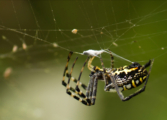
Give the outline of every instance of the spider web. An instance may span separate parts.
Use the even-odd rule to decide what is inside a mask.
[[[38,1],[11,1],[6,2],[2,1],[1,8],[4,9],[3,4],[8,4],[8,9],[7,13],[1,11],[1,28],[2,36],[1,41],[3,42],[2,46],[2,53],[0,58],[15,57],[21,56],[25,59],[33,57],[33,54],[41,56],[49,54],[60,53],[70,51],[81,53],[85,50],[92,49],[109,49],[117,54],[121,56],[130,58],[140,56],[140,54],[145,55],[148,53],[156,51],[159,54],[155,54],[148,59],[150,59],[158,57],[166,53],[164,49],[167,48],[165,44],[161,44],[164,40],[166,36],[166,30],[163,26],[166,22],[166,16],[165,18],[166,11],[165,7],[167,2],[158,2],[158,5],[147,8],[143,7],[144,14],[137,6],[142,5],[142,2],[138,2],[126,1],[121,3],[114,1],[92,1],[88,2],[80,1],[67,1],[63,2],[57,1],[42,1],[40,5],[36,5],[40,2]],[[19,11],[23,5],[24,7],[25,11]],[[72,33],[74,29],[78,30],[76,34]],[[134,61],[141,61],[135,58],[130,60]],[[144,2],[146,6],[150,3]],[[57,6],[57,4],[64,4],[61,6]],[[162,37],[164,39],[156,39]],[[6,49],[3,49],[4,45]],[[70,6],[66,5],[70,4]]]
[[[124,58],[144,64],[150,59],[155,59],[155,61],[161,59],[166,59],[167,37],[167,32],[166,28],[167,22],[167,1],[150,1],[139,1],[116,1],[112,0],[100,1],[81,1],[77,0],[73,1],[41,1],[21,0],[17,1],[13,0],[2,1],[0,3],[0,29],[1,35],[0,42],[1,40],[0,49],[1,71],[2,75],[7,67],[15,69],[24,66],[28,68],[32,67],[33,68],[38,67],[37,71],[43,69],[47,73],[54,70],[54,64],[57,68],[57,74],[59,74],[58,68],[64,69],[65,61],[69,51],[73,51],[76,56],[83,58],[81,65],[86,58],[87,57],[79,55],[84,51],[91,49],[95,50],[108,49],[122,57],[115,57],[115,68],[129,63],[126,62]],[[110,62],[109,55],[103,55],[103,59],[105,63],[105,66],[110,66]],[[42,113],[40,109],[33,109],[35,116],[40,117]],[[15,75],[21,71],[15,71]],[[31,69],[32,71],[36,71],[36,69]],[[62,74],[63,70],[59,72]],[[48,63],[47,61],[53,61]],[[162,61],[162,64],[166,62]],[[78,67],[79,70],[82,67]],[[24,104],[23,106],[28,107]]]

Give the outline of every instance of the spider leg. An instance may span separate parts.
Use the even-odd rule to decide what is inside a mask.
[[[81,86],[85,91],[87,87],[87,86],[81,82],[79,82],[78,85]],[[72,82],[77,83],[78,80],[75,78],[71,76],[71,81],[74,81]],[[68,78],[70,76],[68,72],[66,75]]]
[[[95,70],[93,69],[94,67],[92,64],[92,62],[95,57],[96,56],[94,56],[90,58],[88,62],[88,69],[91,71]]]
[[[78,86],[80,82],[81,81],[79,81],[82,74],[82,72],[84,68],[84,65],[85,67],[87,60],[88,62],[89,57],[88,57],[85,62],[81,70],[77,83],[76,89],[75,89],[71,87],[70,87],[69,83],[70,85],[71,76],[73,69],[77,59],[79,58],[76,58],[73,64],[69,75],[68,76],[68,82],[66,87],[67,89],[66,88],[66,93],[72,97],[86,105],[90,106],[91,104],[91,100],[87,98],[85,94],[81,91],[80,90],[78,87]],[[92,79],[91,81],[93,81]],[[75,93],[72,93],[73,92]]]
[[[113,88],[113,83],[111,81],[111,83],[106,86],[105,85],[104,91],[111,91],[112,86]],[[116,92],[116,90],[114,89],[112,89],[112,92]]]
[[[123,94],[122,93],[119,89],[117,83],[116,85],[116,81],[114,77],[115,76],[110,76],[110,77],[113,82],[115,86],[115,88],[117,92],[117,93],[122,101],[126,101],[137,95],[141,93],[145,90],[147,82],[148,82],[148,80],[152,67],[154,60],[154,59],[151,61],[150,61],[143,66],[143,68],[145,68],[149,66],[150,66],[150,67],[146,80],[145,79],[145,83],[143,87],[143,88],[140,89],[133,94],[129,95],[129,96],[124,98]],[[151,63],[151,67],[150,65]]]
[[[103,58],[100,58],[102,67],[103,67],[104,75],[103,73],[103,78],[105,82],[105,86],[104,90],[107,91],[109,91],[109,89],[112,83],[110,84],[107,83],[105,75],[106,73],[106,69],[105,71],[104,65],[102,59]],[[114,58],[109,48],[108,50],[110,54],[111,60],[111,69],[114,69]]]
[[[67,61],[64,71],[63,76],[62,85],[66,87],[67,85],[67,83],[65,81],[65,74],[69,79],[70,74],[68,72],[68,64],[71,57],[73,53],[74,52],[70,51],[68,57],[67,56]],[[79,81],[79,86],[80,86],[84,89],[86,90],[87,86],[84,84],[80,82]],[[71,76],[71,80],[76,83],[77,83],[77,79]]]
[[[69,95],[75,99],[81,102],[83,104],[89,106],[93,105],[91,104],[91,99],[90,99],[87,97],[88,96],[82,93],[81,95],[77,90],[74,89],[74,90],[72,90],[69,88],[67,89],[67,91],[66,91],[68,95]],[[93,81],[92,77],[90,78],[90,81]],[[90,88],[89,86],[91,85],[88,85],[88,88],[87,89]],[[70,92],[73,91],[74,93]],[[88,93],[88,91],[85,92]],[[70,87],[70,86],[69,86]],[[70,91],[71,90],[71,91]],[[75,93],[75,94],[74,94]],[[78,96],[77,96],[78,95]],[[83,98],[83,99],[82,99]]]
[[[92,101],[92,105],[96,104],[95,103],[97,90],[98,80],[96,75],[94,82],[93,89]]]
[[[79,92],[73,88],[72,87],[72,90],[70,86],[67,87],[69,87],[66,91],[68,95],[69,95],[75,99],[79,101],[83,104],[89,106],[93,105],[91,103],[91,101],[88,97],[87,98],[85,94]],[[91,81],[91,80],[90,79],[90,81]],[[71,91],[72,91],[72,92],[71,93]],[[73,92],[75,93],[72,93]],[[78,96],[77,97],[77,95],[78,95]]]
[[[67,61],[64,71],[63,76],[62,85],[66,86],[67,84],[65,81],[65,76],[67,72],[68,74],[68,64],[71,57],[73,53],[74,52],[70,51],[68,57],[67,56]]]
[[[79,93],[80,91],[80,90],[78,86],[79,84],[80,86],[80,83],[83,88],[85,88],[85,86],[83,86],[83,84],[81,84],[80,79],[85,66],[89,58],[89,56],[84,63],[83,67],[82,68],[79,76],[77,82],[76,88],[75,88]]]
[[[77,57],[74,62],[71,69],[68,79],[68,82],[66,86],[67,90],[68,92],[68,90],[72,90],[74,93],[75,90],[71,87],[69,86],[71,77],[72,72],[75,64],[78,58],[79,57]]]
[[[111,67],[113,70],[114,66],[114,58],[110,50],[111,49],[108,49],[111,57]]]
[[[103,68],[104,73],[103,71],[103,77],[105,84],[104,91],[109,91],[109,87],[105,87],[109,85],[108,81],[106,81],[106,72],[102,58],[100,57],[101,64]],[[111,82],[111,84],[112,84],[112,83]],[[110,84],[110,86],[111,86],[111,85]]]
[[[72,93],[68,88],[66,92],[68,93],[66,94],[68,94],[75,99],[79,101],[83,104],[89,106],[91,106],[91,102],[90,99],[89,99],[85,96],[84,95],[82,100],[82,98],[75,95],[75,94],[80,95],[78,93],[74,93],[76,94]]]
[[[90,76],[90,80],[86,91],[86,96],[90,101],[92,106],[93,105],[95,104],[97,89],[97,84],[98,82],[97,75],[92,75],[94,76]]]
[[[103,61],[101,57],[100,56],[101,66],[103,67],[103,71],[102,75],[103,73],[103,77],[105,84],[106,87],[108,84],[106,80],[106,76],[105,78],[106,73],[106,69],[105,69]]]
[[[88,57],[85,62],[82,68],[78,79],[76,88],[75,89],[79,94],[82,98],[84,96],[84,97],[87,101],[88,99],[90,103],[90,100],[93,106],[95,103],[97,88],[97,77],[95,77],[95,81],[92,79],[94,79],[94,75],[93,77],[92,75],[89,83],[88,88],[86,91],[86,99],[85,97],[82,91],[80,91],[79,87],[78,87],[82,73],[85,66],[89,58],[90,57]],[[94,59],[93,57],[92,61]]]
[[[90,82],[89,80],[88,87],[86,89],[86,97],[89,98],[89,96],[90,90],[89,92],[90,88],[90,84],[92,79],[90,76]]]
[[[119,89],[118,85],[117,84],[114,76],[110,75],[110,78],[115,87],[117,93],[121,100],[124,101],[124,97],[122,93]]]
[[[89,58],[89,56],[84,63],[84,64],[81,70],[80,74],[78,78],[77,83],[75,90],[76,92],[79,96],[84,98],[87,99],[87,98],[79,88],[78,86],[81,82],[80,81],[81,76],[85,66]],[[92,79],[91,81],[93,81]],[[90,87],[89,86],[89,88],[90,88]],[[90,100],[89,99],[89,101],[90,101]]]
[[[93,75],[90,79],[90,85],[89,94],[88,98],[91,100],[92,99],[93,87],[94,81],[94,77]]]

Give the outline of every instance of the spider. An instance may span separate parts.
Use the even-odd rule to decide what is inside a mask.
[[[63,84],[66,88],[66,93],[72,97],[79,101],[85,105],[90,106],[95,104],[97,89],[98,80],[100,80],[104,81],[105,85],[104,90],[106,91],[113,92],[117,92],[118,95],[122,101],[126,101],[137,95],[141,93],[145,90],[151,70],[153,63],[154,59],[151,60],[143,66],[136,62],[133,62],[131,65],[118,68],[114,68],[114,58],[111,52],[112,51],[109,51],[111,59],[111,68],[105,68],[101,56],[100,59],[102,68],[97,67],[99,66],[94,66],[91,64],[95,56],[88,56],[85,62],[84,63],[79,75],[78,79],[75,78],[71,75],[75,64],[78,58],[78,56],[75,60],[72,66],[70,73],[68,73],[68,64],[73,52],[69,52],[68,56],[67,61],[63,75],[62,86]],[[80,79],[85,66],[88,61],[88,68],[91,72],[89,76],[90,76],[90,80],[87,87],[85,84],[84,84],[80,82]],[[126,97],[125,98],[121,91],[129,90],[133,88],[137,87],[142,84],[144,82],[144,86],[134,93]],[[76,87],[74,88],[69,85],[70,84],[70,80],[71,80],[76,83]],[[85,94],[80,90],[79,86],[86,90],[86,94]],[[65,81],[65,76],[67,76],[68,80],[67,84]],[[148,72],[147,72],[146,68],[149,67],[150,65],[150,68]]]

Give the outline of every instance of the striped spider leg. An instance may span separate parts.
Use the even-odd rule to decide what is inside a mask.
[[[111,68],[113,71],[114,67],[114,58],[110,50],[108,48],[109,54],[110,52],[111,62]]]
[[[104,74],[103,73],[103,78],[105,82],[105,86],[104,89],[105,91],[109,91],[110,87],[112,83],[111,84],[111,80],[107,80],[105,79],[106,77],[105,78],[106,72],[102,58],[100,57],[101,64],[103,68]],[[108,50],[110,54],[111,62],[111,69],[109,70],[114,70],[114,58],[109,48]]]
[[[71,77],[71,80],[76,83],[77,83],[77,79],[71,76],[70,75],[68,72],[68,64],[71,57],[73,53],[74,52],[69,52],[69,54],[67,58],[67,62],[64,70],[63,76],[62,85],[66,87],[67,85],[67,83],[65,81],[65,75],[67,78]],[[87,86],[84,84],[83,84],[80,82],[79,84],[82,88],[86,90]],[[77,61],[77,58],[76,59]],[[76,62],[76,61],[75,60],[75,62]],[[73,67],[74,67],[74,66],[73,65]]]
[[[77,59],[78,59],[78,57],[76,58],[71,69],[70,74],[68,72],[68,64],[71,57],[73,53],[74,52],[70,52],[67,58],[67,62],[64,70],[62,84],[63,86],[67,87],[68,84],[68,90],[70,90],[75,93],[76,91],[74,88],[69,86],[70,80],[71,80],[76,83],[77,83],[77,79],[71,76],[71,74]],[[79,84],[82,88],[86,90],[87,86],[86,85],[81,83],[80,81]],[[68,83],[65,82],[65,75],[68,79]]]
[[[70,82],[70,81],[72,77],[71,75],[75,64],[78,58],[78,56],[75,60],[72,66],[70,73],[68,73],[68,65],[70,58],[73,53],[74,52],[70,52],[68,56],[66,65],[63,76],[62,85],[64,85],[66,88],[67,95],[68,94],[72,97],[84,104],[90,106],[90,105],[94,105],[95,101],[95,97],[94,96],[96,95],[97,83],[97,77],[93,75],[94,76],[90,76],[90,80],[88,86],[88,87],[80,82],[80,79],[84,68],[89,58],[89,56],[86,60],[81,70],[78,80],[77,81],[74,77],[72,80],[76,83],[77,83],[76,87],[75,89],[69,86]],[[86,96],[79,88],[80,85],[83,89],[86,89]],[[65,82],[65,74],[67,75],[68,79],[68,83]]]

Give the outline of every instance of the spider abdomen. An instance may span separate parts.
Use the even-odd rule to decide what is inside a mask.
[[[144,77],[141,76],[135,79],[132,79],[128,84],[124,84],[123,86],[123,90],[121,91],[129,90],[133,88],[135,88],[142,84],[144,82],[145,82],[147,76],[142,76]]]
[[[138,66],[127,66],[129,67],[125,66],[120,68],[115,69],[115,71],[113,71],[112,75],[115,76],[116,82],[119,87],[122,87],[122,90],[121,91],[129,90],[133,88],[137,87],[143,83],[145,81],[148,74],[148,73],[146,69],[142,69],[141,65],[139,63]]]

